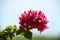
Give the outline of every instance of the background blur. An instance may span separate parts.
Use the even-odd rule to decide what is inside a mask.
[[[49,21],[48,26],[49,28],[40,34],[39,30],[38,32],[37,29],[30,30],[33,32],[33,35],[42,36],[47,36],[56,37],[60,36],[60,0],[0,0],[0,30],[4,29],[6,25],[15,25],[19,26],[19,17],[21,14],[22,13],[26,10],[26,11],[31,9],[34,10],[40,10],[44,12],[46,16]]]

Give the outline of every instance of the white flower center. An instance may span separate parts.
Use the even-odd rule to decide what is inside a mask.
[[[37,19],[37,17],[34,18]]]
[[[35,21],[35,19],[32,20]]]
[[[30,24],[28,27],[31,28]]]
[[[28,30],[26,28],[23,29]]]
[[[39,24],[41,21],[42,20],[38,20]]]
[[[26,23],[23,24],[26,25]]]

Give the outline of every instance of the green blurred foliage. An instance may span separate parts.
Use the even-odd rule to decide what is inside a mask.
[[[17,26],[16,25],[12,26],[13,25],[10,25],[6,26],[7,27],[3,30],[0,30],[0,40],[16,40],[17,39],[13,37],[17,37],[15,36],[19,35],[23,37],[24,36],[26,38],[31,40],[32,36],[32,32],[28,31],[30,30],[25,30],[25,29],[21,27],[17,28]],[[15,39],[13,39],[13,38],[14,38]]]
[[[19,27],[19,28],[15,25],[11,26],[13,25],[10,25],[6,26],[7,27],[3,30],[0,30],[0,40],[12,40],[10,39],[15,40],[60,40],[60,36],[58,37],[50,37],[38,36],[33,36],[32,38],[32,32],[28,30],[23,29],[25,28]]]

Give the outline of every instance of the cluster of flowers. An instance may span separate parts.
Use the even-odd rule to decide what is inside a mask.
[[[41,32],[48,28],[46,24],[48,23],[48,21],[46,17],[42,11],[41,11],[30,10],[26,12],[25,10],[23,14],[22,12],[21,18],[20,16],[19,19],[20,23],[19,21],[20,26],[26,30],[31,30],[29,29],[37,28],[39,32],[40,31]]]
[[[21,35],[28,39],[32,40],[32,32],[30,30],[34,28],[37,28],[38,30],[38,31],[42,32],[46,29],[48,28],[46,24],[48,23],[48,21],[46,17],[42,11],[41,11],[30,10],[26,12],[25,10],[23,14],[22,12],[22,14],[19,18],[19,25],[20,23],[19,29],[16,25],[12,26],[13,25],[5,26],[7,27],[3,30],[0,30],[0,40],[10,40],[8,39],[13,40],[13,36],[14,37],[17,35]]]

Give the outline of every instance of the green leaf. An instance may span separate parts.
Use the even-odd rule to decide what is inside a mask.
[[[9,34],[10,39],[13,39],[11,38],[15,35],[12,33]]]
[[[7,40],[7,38],[3,36],[0,36],[0,40]]]
[[[30,31],[26,31],[26,34],[25,32],[24,37],[31,40],[32,38],[32,32]]]
[[[15,32],[19,30],[20,29],[16,27],[18,26],[14,25],[13,31]]]
[[[26,31],[24,28],[20,27],[20,28],[16,33],[16,35],[20,35],[19,34]]]
[[[24,36],[25,32],[21,32],[20,35],[20,36]]]
[[[12,25],[8,25],[8,27],[7,25],[5,30],[10,32],[13,28],[13,26]]]
[[[21,32],[20,28],[16,33],[16,35],[19,35]]]
[[[14,27],[11,25],[7,26],[6,25],[6,29],[12,29]]]
[[[17,27],[15,24],[14,27]]]
[[[21,31],[25,31],[25,29],[21,27],[20,28]]]

